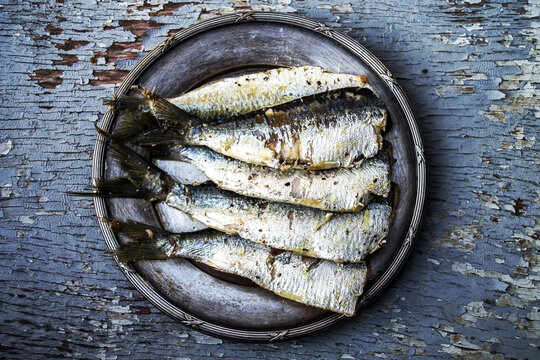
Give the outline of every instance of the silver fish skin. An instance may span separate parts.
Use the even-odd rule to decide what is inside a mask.
[[[242,195],[274,201],[302,205],[335,212],[358,211],[368,204],[373,195],[387,197],[391,188],[390,177],[390,160],[386,151],[381,151],[375,157],[356,162],[351,168],[338,168],[321,171],[313,171],[292,168],[284,170],[250,164],[224,156],[204,147],[173,147],[168,149],[168,158],[191,163],[198,168],[219,187]]]
[[[201,124],[192,126],[183,138],[184,144],[191,145],[205,146],[224,155],[249,163],[277,168],[290,167],[318,170],[341,167],[351,167],[357,159],[363,157],[367,158],[375,156],[382,146],[381,132],[386,126],[387,110],[379,99],[362,90],[352,89],[341,89],[322,94],[318,94],[261,111],[256,112],[219,124]]]
[[[276,251],[267,246],[260,245],[238,237],[213,231],[204,231],[196,233],[170,234],[160,229],[140,226],[134,229],[137,225],[113,222],[111,228],[122,231],[125,227],[126,232],[139,238],[147,236],[146,245],[136,245],[128,246],[116,252],[122,262],[136,260],[138,255],[142,255],[142,259],[149,259],[148,253],[158,252],[156,259],[164,259],[177,257],[193,259],[221,271],[248,278],[260,286],[273,292],[282,297],[312,306],[340,313],[349,316],[354,316],[357,299],[362,292],[367,278],[367,268],[364,262],[356,264],[342,264],[330,261],[306,258],[294,253]]]
[[[340,262],[360,262],[380,247],[387,237],[392,213],[391,206],[387,200],[371,201],[364,210],[350,213],[331,213],[313,208],[244,197],[209,185],[189,186],[178,184],[172,187],[165,200],[167,204],[186,213],[194,219],[214,229],[278,249],[286,250],[312,257]]]
[[[204,85],[179,96],[168,100],[185,111],[202,119],[213,121],[223,119],[240,114],[245,114],[252,111],[280,104],[296,99],[315,94],[346,87],[370,88],[366,81],[366,77],[362,75],[332,73],[315,66],[302,66],[289,68],[280,68],[244,75],[221,79]]]

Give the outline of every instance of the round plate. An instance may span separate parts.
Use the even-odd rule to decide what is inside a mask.
[[[395,161],[391,180],[399,185],[400,197],[395,216],[386,244],[369,258],[371,273],[363,295],[358,300],[358,312],[378,295],[398,272],[410,251],[413,239],[420,222],[425,192],[425,166],[421,141],[415,119],[405,95],[390,73],[379,60],[351,38],[312,20],[286,14],[256,12],[242,15],[231,15],[219,17],[196,24],[180,32],[154,49],[140,61],[121,84],[115,95],[128,94],[133,84],[139,84],[165,97],[173,97],[216,78],[253,71],[284,66],[316,65],[332,72],[365,74],[369,82],[388,108],[391,120],[384,137],[392,144]],[[164,312],[185,324],[205,333],[224,338],[251,341],[271,341],[303,335],[322,330],[344,318],[342,315],[306,306],[280,297],[244,281],[215,272],[184,259],[172,259],[165,261],[141,261],[134,264],[120,266],[128,279],[147,299]],[[97,215],[123,219],[131,219],[153,225],[167,224],[174,227],[168,212],[137,199],[110,199],[94,198]],[[93,183],[121,176],[121,172],[107,153],[106,144],[97,140],[93,160]],[[115,235],[106,225],[100,224],[108,247],[113,251],[125,239]],[[101,127],[108,131],[114,128],[118,117],[110,109],[103,117]]]

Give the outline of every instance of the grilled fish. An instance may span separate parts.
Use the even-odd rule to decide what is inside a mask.
[[[367,278],[367,269],[364,262],[356,264],[341,264],[330,261],[306,258],[298,254],[273,250],[269,247],[251,242],[238,237],[208,230],[194,233],[172,234],[160,229],[133,222],[126,223],[105,219],[110,225],[113,231],[125,233],[137,242],[122,247],[114,253],[120,261],[163,259],[178,257],[189,258],[213,267],[218,270],[242,276],[251,280],[260,286],[273,292],[282,297],[305,304],[350,316],[354,316],[357,299],[362,292]]]
[[[354,162],[362,157],[369,158],[375,156],[382,146],[381,132],[386,128],[387,111],[380,99],[364,89],[355,89],[347,88],[310,96],[270,108],[236,117],[220,124],[204,123],[151,92],[143,91],[146,99],[123,97],[119,99],[125,104],[138,102],[139,106],[125,105],[137,109],[126,115],[120,130],[115,130],[115,136],[122,139],[126,138],[125,132],[141,131],[146,130],[139,138],[140,144],[155,145],[159,143],[205,146],[224,155],[249,163],[277,168],[293,167],[314,170],[353,166]],[[157,131],[146,131],[153,127],[161,129]],[[151,114],[156,117],[152,126]],[[145,108],[152,111],[144,112]]]
[[[223,119],[280,104],[296,99],[315,94],[346,87],[370,88],[366,81],[366,77],[362,75],[342,74],[328,72],[319,67],[313,66],[303,66],[290,68],[281,68],[218,80],[207,84],[174,98],[169,99],[170,102],[191,114],[210,121]]]
[[[354,211],[362,209],[370,200],[372,195],[387,196],[390,190],[390,162],[388,154],[382,150],[376,157],[357,162],[350,168],[338,168],[321,171],[310,171],[302,169],[289,169],[282,171],[277,169],[245,163],[222,155],[204,147],[180,147],[160,147],[153,152],[157,158],[165,158],[189,162],[198,168],[219,187],[242,195],[274,201],[302,205],[335,212]]]
[[[350,213],[332,213],[313,208],[245,197],[210,185],[193,186],[180,184],[163,171],[123,145],[110,141],[109,147],[126,173],[128,178],[137,188],[140,194],[151,194],[149,198],[162,201],[214,229],[275,248],[292,251],[307,256],[341,262],[360,262],[369,254],[378,249],[386,239],[392,214],[392,208],[388,199],[373,201],[362,211]],[[99,191],[107,196],[112,193],[105,184]]]

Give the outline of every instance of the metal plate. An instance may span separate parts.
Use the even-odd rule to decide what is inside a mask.
[[[132,84],[139,84],[166,97],[174,97],[187,90],[219,77],[257,70],[282,66],[317,65],[329,71],[367,75],[368,81],[385,103],[391,116],[391,123],[384,137],[393,145],[394,164],[392,179],[400,187],[400,198],[387,243],[369,259],[371,274],[363,294],[358,301],[358,312],[386,287],[402,266],[411,249],[413,239],[420,222],[425,192],[425,166],[421,141],[413,113],[404,93],[381,62],[354,40],[315,21],[288,14],[257,12],[247,15],[227,15],[202,22],[180,32],[154,49],[137,64],[120,86],[116,94],[127,94]],[[223,338],[251,341],[273,341],[303,335],[322,330],[344,318],[342,315],[316,309],[283,299],[272,293],[237,279],[214,272],[183,259],[174,259],[165,261],[146,261],[121,267],[130,282],[152,303],[170,316],[200,331]],[[135,199],[106,199],[94,198],[97,215],[136,220],[155,225],[174,222],[169,219],[167,213]],[[106,145],[98,141],[95,148],[93,163],[93,181],[118,177],[121,173],[107,154]],[[110,249],[116,249],[122,240],[101,223],[105,239]],[[110,132],[119,118],[111,111],[107,111],[100,126]],[[182,220],[183,227],[190,225]]]

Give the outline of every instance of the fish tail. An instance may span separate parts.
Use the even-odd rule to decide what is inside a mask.
[[[152,132],[149,134],[144,134],[143,141],[141,139],[134,141],[139,144],[151,144],[156,141],[163,143],[173,141],[180,141],[183,136],[192,127],[200,124],[202,122],[196,117],[191,115],[151,90],[149,90],[139,85],[134,85],[132,88],[139,91],[142,97],[138,97],[125,95],[116,96],[111,99],[105,100],[105,104],[109,106],[114,112],[122,115],[119,125],[113,132],[113,136],[118,140],[123,141],[133,138],[146,132]]]
[[[197,159],[197,156],[201,150],[197,147],[192,147],[180,145],[171,146],[159,144],[154,146],[149,147],[145,148],[149,151],[151,157],[166,160],[173,160],[186,162],[191,163],[195,159]]]
[[[117,257],[118,261],[125,262],[143,260],[161,260],[170,258],[177,245],[176,237],[178,236],[160,228],[151,226],[137,222],[131,221],[123,222],[118,220],[107,218],[100,218],[104,223],[108,224],[109,228],[116,233],[121,233],[126,235],[132,242],[120,245],[118,249],[112,251],[112,254]]]
[[[142,96],[147,100],[148,106],[158,121],[162,130],[166,130],[169,129],[184,132],[193,126],[202,123],[196,116],[191,115],[159,95],[152,90],[147,89],[139,85],[136,85],[132,88],[139,90]]]
[[[111,152],[123,171],[126,173],[126,176],[141,194],[152,194],[151,200],[165,200],[168,193],[176,181],[161,169],[137,153],[118,141],[111,135],[96,126],[97,131],[108,144],[107,150]]]
[[[144,97],[142,98],[126,95],[113,96],[115,97],[110,99],[106,99],[103,101],[105,105],[109,106],[113,112],[117,112],[127,110],[143,110],[149,108],[148,100]]]
[[[145,191],[138,188],[130,181],[126,179],[117,179],[99,184],[91,187],[85,191],[79,192],[73,192],[69,191],[65,193],[71,196],[90,197],[113,198],[131,198],[152,199],[153,195],[151,192]]]
[[[163,160],[180,160],[177,155],[176,152],[172,150],[171,146],[159,143],[154,145],[148,144],[140,144],[143,146],[148,145],[145,148],[149,153],[152,158],[157,158]]]
[[[158,120],[151,113],[133,109],[127,109],[122,116],[118,126],[114,130],[111,135],[116,141],[123,142],[130,140],[137,137],[143,133],[160,127]]]
[[[149,100],[143,97],[137,97],[125,95],[120,95],[104,101],[104,104],[109,106],[112,111],[121,115],[117,126],[112,133],[112,137],[118,141],[124,142],[135,138],[146,131],[162,128],[160,123],[152,111]]]

